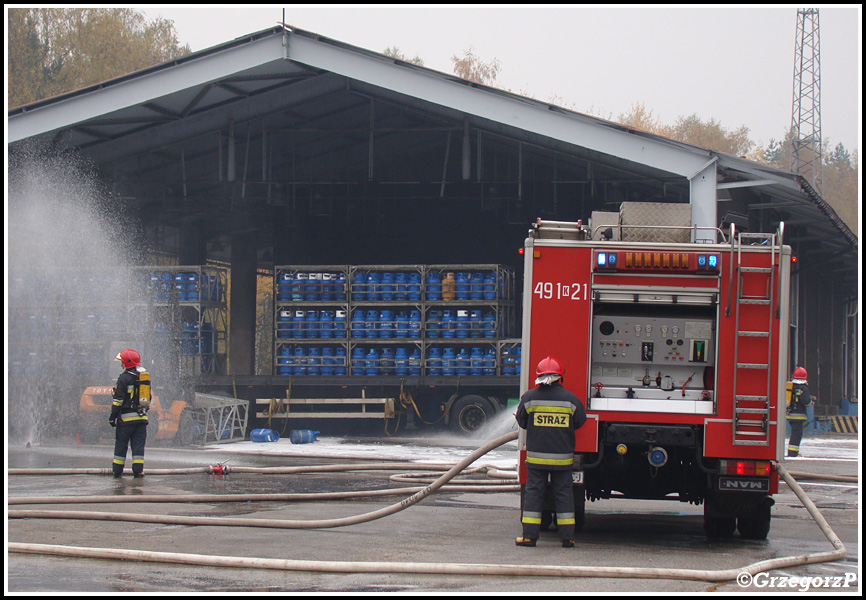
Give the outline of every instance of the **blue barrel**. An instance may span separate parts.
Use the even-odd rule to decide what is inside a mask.
[[[289,437],[292,444],[304,444],[319,441],[316,437],[320,432],[319,431],[305,430],[292,430]]]
[[[470,364],[470,375],[476,376],[480,376],[483,374],[484,360],[484,356],[481,348],[473,347],[469,358]]]
[[[421,376],[421,349],[415,348],[409,357],[409,376]]]
[[[426,366],[428,376],[442,376],[442,362],[441,351],[437,346],[430,349]]]
[[[250,441],[261,443],[264,442],[274,442],[279,440],[279,434],[275,431],[271,429],[263,429],[255,429],[250,432]]]
[[[366,363],[365,356],[363,349],[355,346],[352,353],[352,365],[351,374],[354,376],[364,376]]]
[[[487,300],[496,300],[496,273],[492,271],[485,273],[483,284],[483,298]]]
[[[429,301],[437,301],[441,300],[441,280],[439,274],[435,272],[430,272],[427,279],[426,292],[428,302]]]
[[[420,273],[414,272],[408,273],[408,292],[407,296],[409,301],[421,301],[421,277]]]

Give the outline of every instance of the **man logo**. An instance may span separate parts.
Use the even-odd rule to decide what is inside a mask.
[[[749,491],[764,492],[769,491],[769,480],[765,479],[739,479],[723,477],[719,479],[719,489],[727,491]]]

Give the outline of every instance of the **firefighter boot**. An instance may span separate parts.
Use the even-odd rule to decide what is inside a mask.
[[[518,537],[515,541],[517,546],[532,547],[536,547],[536,539],[522,537]]]
[[[561,542],[563,548],[572,548],[576,545],[573,539],[562,539]]]

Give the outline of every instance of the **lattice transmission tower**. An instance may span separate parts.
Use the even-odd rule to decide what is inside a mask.
[[[822,195],[822,149],[820,95],[820,57],[819,12],[815,7],[810,9],[798,9],[795,45],[794,67],[793,104],[791,128],[791,171],[803,176],[818,193]]]

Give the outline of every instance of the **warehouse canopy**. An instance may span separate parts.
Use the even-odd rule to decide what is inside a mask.
[[[362,198],[386,192],[396,198],[434,199],[445,196],[446,185],[475,184],[482,198],[504,193],[491,188],[495,183],[508,184],[508,197],[520,201],[533,181],[543,179],[555,182],[546,195],[567,194],[579,185],[611,204],[618,200],[694,201],[696,179],[709,171],[717,178],[711,195],[719,201],[717,222],[729,209],[746,212],[760,228],[782,219],[796,228],[796,240],[856,276],[857,238],[801,177],[741,159],[657,136],[411,64],[295,28],[278,26],[90,87],[8,111],[8,139],[11,152],[27,140],[55,147],[74,148],[95,163],[125,199],[159,208],[148,212],[160,223],[174,224],[222,215],[221,231],[240,233],[257,230],[268,216],[238,218],[238,207],[257,202],[276,207],[304,193],[311,203],[323,191],[331,198]]]

